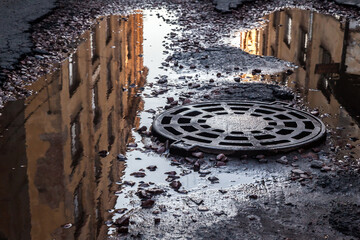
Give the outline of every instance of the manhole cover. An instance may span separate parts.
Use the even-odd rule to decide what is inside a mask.
[[[305,112],[277,103],[250,102],[228,101],[217,102],[205,102],[176,107],[166,111],[157,116],[153,124],[153,132],[159,136],[172,142],[170,146],[173,150],[188,151],[199,150],[212,153],[226,153],[231,154],[249,152],[269,152],[285,151],[307,146],[321,140],[325,135],[325,126],[319,119]]]

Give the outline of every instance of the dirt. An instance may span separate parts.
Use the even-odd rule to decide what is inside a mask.
[[[264,101],[284,101],[300,108],[308,110],[298,93],[292,91],[284,84],[276,81],[281,76],[291,76],[295,64],[271,57],[258,57],[224,44],[234,28],[242,30],[258,27],[265,23],[257,18],[282,7],[297,6],[304,8],[314,8],[319,11],[347,16],[357,17],[358,12],[352,8],[339,7],[332,2],[325,8],[322,2],[264,2],[257,1],[232,10],[232,14],[224,14],[214,11],[211,2],[205,1],[120,1],[116,2],[106,1],[75,2],[69,3],[60,1],[58,10],[33,26],[32,40],[38,52],[23,57],[14,71],[3,71],[7,78],[0,92],[0,107],[6,102],[31,94],[24,87],[42,75],[52,71],[52,67],[64,59],[75,49],[80,40],[79,35],[95,23],[94,16],[110,14],[125,14],[136,8],[166,9],[176,16],[171,17],[161,12],[153,15],[167,23],[175,25],[176,31],[171,30],[162,46],[163,56],[149,70],[161,68],[161,74],[149,72],[148,83],[139,93],[145,100],[144,112],[139,113],[141,130],[132,132],[134,143],[128,145],[126,156],[120,154],[117,160],[126,161],[126,168],[119,182],[118,200],[116,206],[108,212],[116,212],[111,219],[103,219],[110,228],[111,239],[302,239],[352,239],[359,236],[359,207],[355,203],[360,201],[359,170],[344,160],[340,163],[336,162],[338,156],[330,142],[337,137],[335,132],[329,131],[327,141],[316,148],[296,151],[284,155],[262,156],[245,156],[216,161],[215,156],[199,153],[187,158],[169,154],[166,143],[156,140],[149,131],[154,114],[176,105],[202,100],[241,99]],[[235,74],[246,74],[250,76],[234,78]],[[109,152],[104,150],[103,157],[109,156]],[[171,69],[176,73],[165,73]],[[48,161],[42,158],[41,163]],[[118,219],[126,219],[125,223]]]

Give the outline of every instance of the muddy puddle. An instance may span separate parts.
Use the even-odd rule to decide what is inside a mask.
[[[241,50],[254,55],[273,56],[285,61],[279,62],[271,61],[260,70],[247,67],[232,67],[231,71],[211,67],[211,62],[201,63],[205,56],[194,55],[189,60],[190,66],[182,65],[178,50],[173,42],[182,27],[169,23],[175,16],[165,10],[153,11],[137,11],[128,16],[111,16],[99,18],[98,24],[84,34],[76,50],[50,74],[42,77],[29,88],[35,93],[26,99],[8,103],[0,114],[0,190],[1,202],[0,239],[105,239],[108,234],[116,234],[115,221],[125,214],[140,211],[141,200],[135,195],[139,189],[163,189],[164,193],[159,198],[159,202],[167,204],[168,214],[176,216],[177,206],[186,195],[204,199],[219,212],[226,211],[227,202],[219,199],[219,190],[233,188],[239,185],[281,181],[285,179],[286,170],[272,164],[260,164],[252,158],[232,159],[224,166],[217,166],[211,155],[206,155],[200,173],[194,172],[191,164],[173,164],[180,157],[170,155],[164,144],[155,140],[149,132],[154,116],[167,108],[199,100],[215,100],[225,98],[270,101],[284,101],[301,104],[303,97],[307,106],[322,118],[336,137],[329,139],[327,147],[334,148],[340,158],[352,159],[355,165],[359,158],[359,91],[360,31],[349,21],[302,10],[284,10],[265,17],[268,23],[264,28],[243,32],[234,32],[234,37],[228,47]],[[168,185],[171,181],[165,173],[175,171],[182,185],[177,192]],[[294,101],[287,87],[298,93]],[[288,68],[294,64],[298,66],[294,71]],[[216,181],[208,179],[216,176]],[[204,208],[198,211],[209,211]]]

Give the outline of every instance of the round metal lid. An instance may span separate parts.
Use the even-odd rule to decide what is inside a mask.
[[[199,150],[211,153],[226,153],[228,154],[254,152],[268,152],[287,151],[302,147],[308,146],[322,139],[325,135],[325,127],[321,120],[308,113],[287,106],[278,102],[273,103],[242,101],[223,101],[219,102],[203,102],[180,106],[173,108],[162,113],[155,118],[152,129],[155,134],[164,139],[169,139],[172,143],[169,148],[184,151],[192,151]]]

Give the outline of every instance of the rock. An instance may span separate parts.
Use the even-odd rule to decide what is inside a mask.
[[[202,211],[202,212],[206,211],[210,211],[209,210],[206,206],[200,205],[202,206],[198,206],[198,211]]]
[[[221,161],[225,161],[223,162],[227,161],[227,157],[222,153],[220,155],[219,153],[216,157],[216,160]]]
[[[137,144],[137,143],[132,142],[134,143],[129,143],[127,146],[127,147],[132,148],[139,146]]]
[[[155,218],[154,221],[155,226],[156,225],[160,224],[161,219],[159,218]]]
[[[135,185],[135,182],[131,181],[124,181],[123,183],[124,185],[133,186]]]
[[[332,170],[331,167],[327,166],[325,166],[321,168],[322,173],[323,172],[327,172]]]
[[[304,174],[305,172],[299,169],[292,169],[291,171],[292,173],[300,175],[300,174]]]
[[[323,167],[323,162],[319,160],[315,160],[313,161],[312,161],[310,166],[311,168],[315,168],[319,169]]]
[[[204,153],[202,152],[193,152],[192,155],[193,156],[197,158],[204,158]]]
[[[129,175],[132,176],[139,178],[145,177],[147,175],[143,172],[134,172]]]
[[[170,186],[171,187],[175,190],[177,190],[183,185],[178,181],[173,181],[169,184]]]
[[[268,160],[266,159],[259,159],[258,162],[261,163],[268,163]]]
[[[157,167],[156,165],[151,165],[146,168],[151,171],[156,171]]]
[[[147,131],[147,127],[145,126],[143,126],[136,131],[140,133]]]
[[[255,69],[253,70],[252,71],[252,75],[256,75],[262,72],[261,71],[260,69]]]
[[[167,149],[163,146],[160,147],[155,151],[159,154],[161,154],[165,152],[166,150]]]
[[[283,164],[288,164],[288,160],[286,156],[282,156],[281,158],[276,160],[276,162]]]
[[[161,194],[165,192],[163,189],[157,188],[152,188],[147,190],[146,191],[146,192],[152,195],[157,195]]]
[[[119,154],[118,153],[117,158],[119,161],[123,161],[127,160],[126,156],[123,155],[123,154]]]
[[[250,198],[248,199],[253,199],[254,200],[258,199],[258,196],[254,194],[252,194],[248,196]]]
[[[195,172],[198,172],[200,169],[201,164],[199,160],[197,160],[194,164],[193,168]]]
[[[167,103],[169,104],[173,102],[174,102],[174,98],[172,97],[167,97]]]
[[[155,201],[151,199],[147,199],[149,200],[145,200],[141,202],[141,207],[144,208],[152,208],[155,203]]]
[[[265,155],[258,155],[257,154],[256,159],[261,159],[265,158]]]
[[[220,211],[215,211],[213,214],[217,216],[226,215],[224,211],[222,210]]]
[[[216,165],[217,167],[226,166],[226,163],[221,161],[217,161],[219,162],[216,162]]]
[[[114,224],[114,225],[118,227],[125,226],[129,226],[130,221],[130,217],[125,215],[126,216],[123,216],[115,221]]]
[[[118,233],[127,234],[128,232],[128,227],[122,226],[123,227],[119,227],[117,230]]]
[[[218,178],[214,176],[210,176],[209,178],[208,176],[208,180],[212,182],[210,183],[218,183],[219,181],[219,179]]]
[[[234,80],[236,82],[240,82],[241,80],[241,78],[239,77],[235,77]]]
[[[219,189],[218,191],[223,194],[227,193],[227,190]]]
[[[170,175],[174,175],[178,174],[174,171],[168,171],[170,172],[165,172],[165,174]]]

